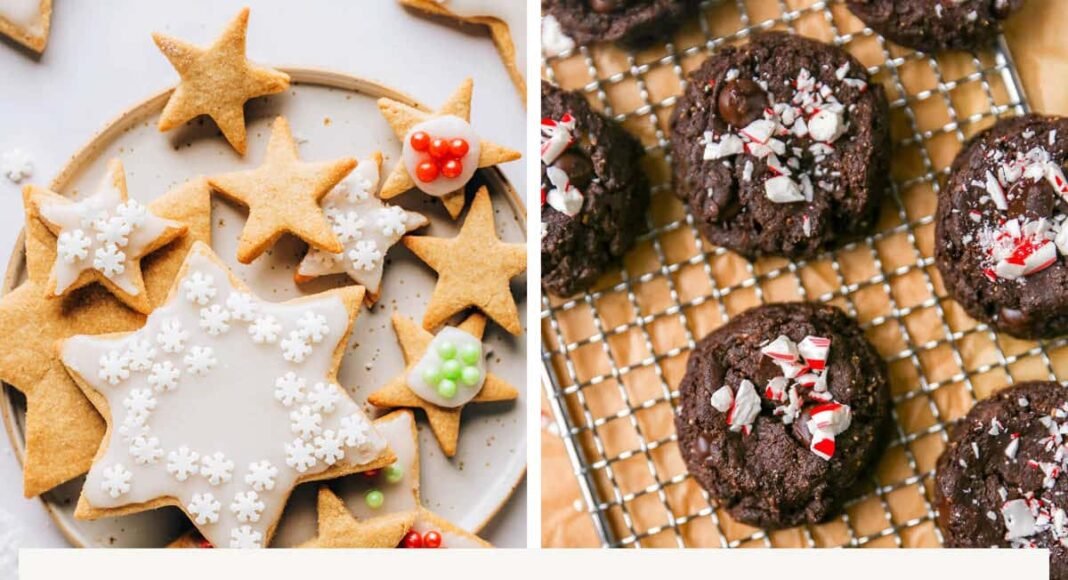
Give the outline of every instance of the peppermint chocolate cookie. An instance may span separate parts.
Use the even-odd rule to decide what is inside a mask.
[[[871,83],[863,65],[839,48],[790,34],[774,32],[756,35],[747,46],[723,48],[690,75],[688,85],[671,118],[675,193],[687,201],[700,230],[712,242],[751,258],[764,253],[804,259],[871,228],[887,184],[889,153],[887,103],[882,87]]]
[[[580,44],[587,44],[604,41],[616,41],[630,45],[642,45],[667,37],[676,29],[685,17],[696,12],[700,0],[543,0],[543,10],[556,20],[564,33]]]
[[[743,313],[700,341],[690,357],[680,389],[680,403],[675,421],[681,453],[697,482],[738,522],[773,529],[823,521],[837,513],[852,486],[878,455],[890,428],[890,405],[885,364],[854,321],[834,307],[809,303],[786,303],[758,307]]]
[[[1068,447],[1063,435],[1068,429],[1068,389],[1055,382],[1027,382],[1005,389],[976,404],[954,431],[948,446],[939,459],[935,482],[935,501],[938,512],[938,523],[943,532],[946,546],[958,548],[1017,547],[1050,549],[1050,579],[1068,579],[1068,478],[1064,475],[1068,462]]]
[[[541,123],[542,247],[542,284],[548,291],[561,296],[568,296],[589,287],[606,269],[617,262],[643,228],[645,211],[649,202],[649,185],[639,165],[644,152],[640,143],[611,120],[593,111],[580,93],[565,92],[543,81],[541,102],[543,118]]]
[[[949,180],[940,195],[937,208],[935,258],[948,293],[973,317],[1020,338],[1051,337],[1068,333],[1068,255],[1068,200],[1068,188],[1063,169],[1068,156],[1068,123],[1066,119],[1033,115],[1003,120],[972,139],[955,158]]]
[[[1007,18],[1022,5],[1024,0],[848,0],[847,5],[854,14],[879,34],[900,45],[927,52],[949,49],[971,50],[986,47],[993,43],[999,31],[1001,21]]]

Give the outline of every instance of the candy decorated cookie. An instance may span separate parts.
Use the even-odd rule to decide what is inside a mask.
[[[394,313],[393,324],[405,361],[405,370],[367,398],[370,403],[381,408],[420,408],[425,411],[432,430],[444,453],[450,457],[456,454],[462,410],[465,404],[514,400],[518,397],[518,391],[498,377],[487,372],[482,338],[485,328],[485,317],[478,314],[471,315],[457,327],[444,327],[436,336],[422,329],[407,317]]]
[[[478,308],[513,335],[519,335],[522,331],[516,304],[512,296],[509,281],[526,270],[526,254],[524,244],[504,244],[496,235],[492,206],[487,188],[481,187],[477,193],[458,235],[450,239],[425,236],[411,236],[403,238],[403,244],[438,273],[439,278],[423,319],[423,326],[428,330],[436,329],[455,315],[471,307]]]
[[[194,245],[167,299],[137,332],[94,336],[80,335],[61,341],[59,348],[64,366],[109,423],[108,435],[87,477],[75,515],[83,519],[125,515],[167,506],[178,506],[213,545],[248,549],[268,545],[291,490],[300,483],[334,478],[386,466],[395,460],[385,441],[337,381],[337,373],[364,291],[357,285],[280,303],[269,303],[254,297],[205,244]]]
[[[23,194],[31,219],[40,219],[57,238],[57,252],[45,290],[49,297],[61,297],[89,284],[99,282],[127,306],[146,314],[153,306],[147,294],[141,268],[141,259],[185,233],[187,227],[179,222],[162,218],[138,201],[129,199],[123,165],[117,157],[108,162],[106,175],[95,193],[77,201],[37,186],[28,186]]]
[[[457,218],[465,205],[464,187],[472,178],[476,170],[520,158],[520,153],[480,138],[469,123],[473,82],[468,78],[437,112],[428,113],[388,98],[379,99],[378,107],[402,144],[401,158],[382,186],[381,199],[390,199],[415,187],[429,195],[441,199],[451,217]]]
[[[0,380],[23,393],[26,399],[25,429],[24,494],[28,497],[36,496],[88,471],[105,431],[105,423],[62,366],[55,346],[57,341],[78,334],[91,334],[134,330],[144,324],[145,316],[126,307],[100,285],[91,285],[60,298],[46,297],[46,291],[51,269],[57,257],[57,239],[40,220],[33,216],[28,203],[25,238],[27,280],[0,298],[0,331],[6,340],[0,342]],[[148,209],[155,215],[185,224],[189,228],[186,234],[144,260],[143,271],[147,294],[152,304],[158,304],[164,299],[189,249],[195,241],[210,243],[211,229],[210,192],[206,180],[199,178],[179,186],[148,204]]]
[[[333,253],[341,253],[344,247],[335,231],[334,225],[324,212],[319,202],[357,165],[356,159],[348,157],[324,162],[306,162],[299,159],[297,148],[287,120],[279,116],[273,123],[264,162],[255,169],[224,174],[208,178],[212,187],[223,196],[248,207],[249,213],[248,220],[240,236],[237,257],[241,263],[249,264],[275,243],[286,232],[302,239],[314,248]]]
[[[159,131],[168,131],[204,114],[211,117],[233,148],[243,155],[248,148],[243,105],[252,98],[278,93],[289,87],[289,76],[282,72],[250,64],[245,55],[249,8],[240,11],[213,45],[205,49],[160,33],[154,33],[153,38],[159,49],[180,75],[181,79],[164,108],[159,121]]]
[[[382,155],[376,152],[371,159],[361,162],[349,176],[332,189],[323,200],[323,208],[335,234],[344,246],[342,252],[336,253],[311,248],[300,263],[294,275],[295,281],[300,284],[325,275],[345,274],[366,289],[365,300],[372,304],[378,299],[387,251],[406,234],[427,225],[429,221],[423,215],[385,204],[377,197]]]
[[[38,54],[43,53],[48,41],[52,8],[52,0],[7,0],[0,4],[0,33],[8,37]]]

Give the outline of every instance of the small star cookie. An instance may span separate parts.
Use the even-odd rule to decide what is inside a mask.
[[[152,307],[141,271],[141,259],[186,233],[186,226],[178,222],[161,218],[139,202],[129,199],[123,166],[120,160],[113,159],[107,163],[107,172],[97,191],[93,195],[74,201],[46,189],[31,185],[24,188],[25,203],[31,216],[43,222],[57,239],[57,253],[47,285],[46,293],[52,297],[60,297],[91,283],[99,282],[125,304],[142,313],[148,313]]]
[[[300,548],[394,548],[398,546],[416,522],[417,511],[397,512],[378,516],[368,520],[358,520],[348,509],[340,498],[326,487],[319,489],[318,502],[318,533],[317,537],[301,545]]]
[[[0,33],[10,38],[29,49],[39,54],[43,53],[47,44],[50,30],[50,23],[52,11],[52,0],[22,0],[15,2],[8,2],[0,6]]]
[[[359,407],[337,383],[337,374],[364,292],[358,285],[280,303],[268,303],[253,296],[204,243],[192,247],[166,301],[150,314],[143,327],[135,332],[94,336],[77,335],[59,343],[62,364],[109,423],[108,434],[87,477],[75,514],[83,519],[126,515],[167,506],[180,507],[212,545],[254,549],[268,545],[292,488],[301,483],[328,479],[390,465],[396,458]]]
[[[323,200],[323,207],[335,233],[344,246],[341,253],[333,253],[311,248],[300,263],[294,275],[296,283],[304,283],[321,276],[344,273],[357,283],[365,287],[367,301],[372,304],[378,299],[387,251],[406,234],[427,225],[430,221],[420,214],[384,204],[376,195],[380,178],[382,154],[375,152],[371,160],[360,162],[350,176],[338,184]]]
[[[264,163],[256,169],[231,173],[210,177],[209,182],[218,193],[249,208],[248,220],[240,236],[237,257],[241,263],[249,264],[287,232],[299,237],[314,248],[333,253],[339,253],[345,249],[335,232],[333,225],[319,205],[321,200],[356,167],[357,163],[353,157],[324,162],[304,162],[299,159],[296,145],[287,120],[279,116],[273,123]]]
[[[526,270],[526,253],[524,244],[507,244],[500,241],[496,235],[492,206],[487,189],[483,187],[478,191],[458,236],[450,239],[421,236],[410,236],[403,239],[405,245],[440,275],[423,320],[424,329],[434,330],[454,315],[470,307],[478,308],[511,333],[517,335],[522,331],[516,306],[508,281]]]
[[[164,132],[179,126],[201,115],[210,116],[236,151],[242,155],[246,152],[247,140],[243,105],[251,99],[284,91],[289,85],[289,76],[282,72],[253,65],[245,58],[249,8],[245,7],[229,24],[221,36],[209,48],[204,49],[161,33],[154,33],[153,38],[159,49],[180,75],[181,79],[164,108],[159,121],[159,131]]]
[[[427,194],[441,199],[451,217],[457,218],[465,205],[464,187],[470,180],[476,170],[520,158],[520,153],[480,138],[469,124],[473,81],[467,78],[437,113],[428,113],[388,98],[379,98],[378,107],[402,144],[401,158],[382,186],[381,199],[390,199],[415,187]]]
[[[517,390],[496,376],[486,372],[481,341],[485,327],[485,316],[473,314],[457,327],[446,327],[436,336],[420,328],[411,320],[395,312],[392,321],[406,364],[404,371],[368,397],[370,403],[381,408],[422,408],[426,413],[430,426],[444,453],[451,458],[456,453],[462,410],[465,404],[514,400],[519,396]]]

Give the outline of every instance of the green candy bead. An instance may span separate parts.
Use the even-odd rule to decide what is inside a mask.
[[[367,506],[373,509],[380,508],[384,502],[384,494],[378,490],[370,490],[365,495],[365,502]]]
[[[468,366],[463,369],[461,378],[463,383],[468,386],[475,386],[481,378],[481,374],[477,367]]]
[[[453,398],[457,392],[457,384],[452,380],[446,378],[441,380],[437,387],[437,391],[439,395],[447,399]]]
[[[440,357],[445,360],[453,359],[456,355],[457,351],[455,344],[447,341],[440,344],[438,348],[438,352]]]
[[[454,381],[460,379],[462,370],[462,366],[460,362],[456,360],[446,360],[442,366],[442,373],[445,378]]]
[[[398,464],[394,463],[385,468],[384,472],[386,479],[389,483],[398,483],[403,479],[404,471]]]
[[[428,367],[423,370],[422,376],[425,382],[432,386],[436,385],[442,380],[442,376],[440,367]]]
[[[473,365],[477,363],[481,355],[481,350],[479,345],[469,343],[462,346],[460,352],[460,357],[462,361],[469,365]]]

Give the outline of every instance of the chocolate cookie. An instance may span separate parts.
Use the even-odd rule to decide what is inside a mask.
[[[936,218],[935,261],[949,293],[970,315],[1012,335],[1023,338],[1051,337],[1068,333],[1068,261],[1063,256],[1068,253],[1068,227],[1064,226],[1068,211],[1068,188],[1062,168],[1068,158],[1068,119],[1032,115],[1000,121],[968,142],[953,162],[950,178],[939,196]]]
[[[680,450],[691,474],[735,520],[763,528],[779,528],[824,521],[837,513],[856,481],[880,453],[892,423],[885,365],[855,322],[835,307],[809,303],[787,303],[758,307],[741,314],[700,341],[688,360],[687,371],[680,385],[680,402],[675,420]]]
[[[650,193],[648,182],[639,165],[645,151],[640,143],[613,121],[593,111],[581,94],[564,91],[543,81],[541,94],[542,120],[541,154],[542,220],[542,286],[554,294],[568,296],[589,287],[607,268],[616,263],[643,229]]]
[[[969,50],[983,48],[993,43],[999,31],[999,24],[1023,4],[1023,0],[847,0],[847,5],[856,16],[872,29],[886,38],[898,44],[926,52],[933,52],[943,49],[960,49]]]
[[[1050,579],[1068,579],[1068,549],[1064,542],[1068,535],[1068,475],[1068,456],[1064,434],[1068,429],[1068,389],[1055,382],[1027,382],[1005,389],[976,404],[954,431],[948,446],[938,461],[935,483],[935,501],[946,546],[960,548],[1018,547],[1046,548],[1050,550]]]
[[[751,258],[765,253],[803,259],[870,229],[887,185],[889,156],[888,107],[882,86],[871,84],[865,68],[845,51],[820,42],[784,33],[774,32],[756,35],[748,45],[721,49],[690,74],[688,84],[671,118],[675,193],[688,202],[700,231],[712,242]]]
[[[684,18],[696,12],[701,0],[543,0],[543,10],[555,18],[564,32],[579,44],[587,44],[604,41],[613,41],[632,46],[639,46],[668,37],[678,26]]]

